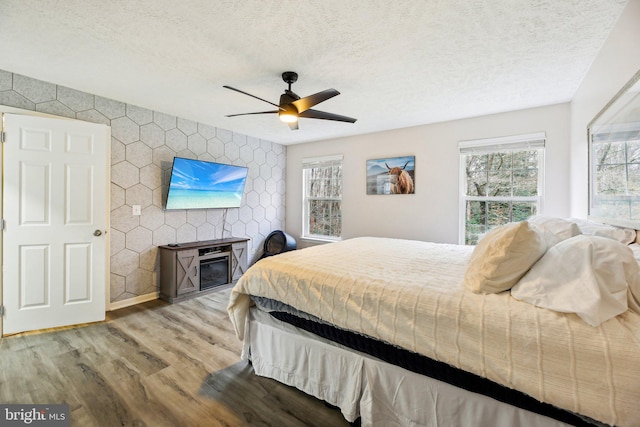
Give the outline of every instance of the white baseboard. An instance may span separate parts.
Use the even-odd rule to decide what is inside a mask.
[[[159,292],[153,292],[148,294],[138,296],[125,300],[109,303],[107,311],[111,311],[123,308],[142,303],[150,301],[159,298]]]

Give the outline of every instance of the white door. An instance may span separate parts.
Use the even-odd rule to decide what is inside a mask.
[[[106,307],[107,247],[106,231],[108,226],[107,196],[110,130],[107,126],[73,120],[56,119],[3,113],[5,136],[3,159],[3,217],[5,221],[2,242],[2,284],[4,312],[3,335],[20,332],[104,320]]]

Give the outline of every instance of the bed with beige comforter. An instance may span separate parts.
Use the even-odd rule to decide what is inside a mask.
[[[232,290],[229,313],[238,337],[242,339],[253,295],[279,301],[340,328],[356,332],[448,364],[524,393],[538,400],[610,425],[640,426],[640,314],[628,311],[595,327],[590,326],[575,314],[555,312],[517,300],[508,293],[478,294],[466,290],[462,280],[474,247],[394,239],[365,237],[294,251],[263,259],[250,268]]]

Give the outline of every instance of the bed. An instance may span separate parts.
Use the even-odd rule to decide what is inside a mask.
[[[363,237],[289,252],[260,260],[247,271],[232,290],[228,310],[237,335],[243,342],[242,358],[252,362],[256,374],[273,378],[337,406],[349,422],[360,418],[362,426],[457,425],[534,426],[597,425],[640,426],[640,363],[640,313],[626,308],[594,327],[579,314],[548,309],[515,298],[509,290],[490,293],[469,291],[468,274],[477,251],[475,247],[385,238]],[[536,231],[545,249],[535,262],[541,264],[554,245],[561,247],[561,239]],[[526,276],[517,278],[516,283],[525,282]]]

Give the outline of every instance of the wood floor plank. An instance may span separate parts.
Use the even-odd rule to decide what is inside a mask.
[[[308,426],[349,426],[338,410],[327,407],[324,403],[297,390],[269,379],[256,376],[250,364],[239,359],[242,344],[235,335],[226,310],[229,298],[230,287],[197,298],[172,304],[157,300],[107,313],[107,321],[77,327],[20,334],[0,339],[0,403],[69,403],[71,426],[222,426],[226,427],[249,426],[297,427]]]
[[[100,367],[100,371],[110,386],[118,395],[123,401],[127,402],[132,418],[139,424],[143,423],[150,426],[171,425],[181,425],[181,420],[178,415],[167,408],[163,401],[155,398],[148,388],[144,381],[145,376],[140,374],[126,359],[122,358],[113,361]]]
[[[131,418],[126,404],[109,385],[102,374],[97,370],[97,366],[93,364],[90,357],[85,353],[78,351],[73,351],[56,357],[55,361],[60,371],[68,381],[68,387],[76,392],[82,398],[80,407],[85,409],[92,419],[97,420],[104,425],[121,425]],[[33,403],[58,403],[56,402],[29,402]]]

